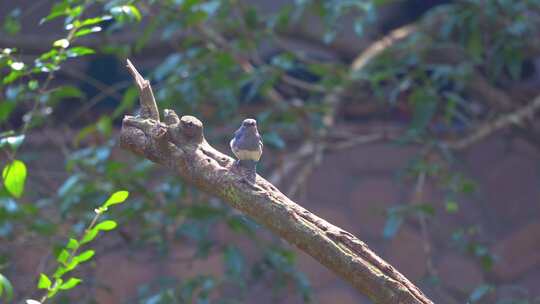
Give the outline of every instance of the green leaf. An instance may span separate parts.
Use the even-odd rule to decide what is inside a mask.
[[[28,83],[28,88],[33,91],[34,91],[39,88],[39,81],[35,80],[30,80]]]
[[[255,29],[258,23],[258,19],[257,11],[256,9],[252,7],[249,7],[244,10],[244,16],[243,14],[244,21],[249,29]]]
[[[18,160],[14,160],[12,163],[5,166],[2,172],[2,176],[4,180],[4,186],[11,195],[16,198],[20,198],[23,194],[27,173],[26,165],[22,161]]]
[[[118,191],[112,194],[102,206],[102,207],[107,208],[113,205],[122,203],[128,198],[129,194],[129,192],[124,190],[120,191]]]
[[[228,246],[225,250],[223,254],[227,274],[231,276],[239,276],[242,274],[245,262],[244,258],[239,250],[234,246]]]
[[[62,86],[57,88],[56,88],[53,93],[55,98],[63,98],[78,97],[80,98],[84,96],[83,92],[78,88],[74,86]]]
[[[66,15],[67,15],[70,9],[69,4],[68,2],[64,1],[65,2],[61,2],[55,3],[55,4],[51,9],[49,15],[42,19],[39,23],[40,25],[46,22],[54,19],[61,16]]]
[[[387,219],[383,230],[383,237],[389,239],[394,237],[397,233],[403,222],[403,217],[399,215],[394,214],[390,214]]]
[[[87,231],[80,243],[82,245],[91,241],[98,235],[99,231],[109,231],[114,229],[117,227],[117,223],[115,221],[111,220],[108,220],[101,222],[98,224],[93,228],[92,229]]]
[[[55,281],[52,287],[53,288],[50,288],[48,293],[47,294],[47,298],[51,298],[54,297],[59,290],[60,286],[62,285],[63,281],[61,278],[55,278]]]
[[[481,31],[478,27],[474,27],[471,31],[468,38],[467,45],[467,50],[473,58],[473,59],[480,60],[483,52],[483,47],[482,40]]]
[[[39,278],[38,287],[40,289],[48,289],[51,287],[52,283],[48,276],[42,273],[41,273]]]
[[[57,258],[57,261],[60,263],[65,265],[66,264],[68,259],[70,256],[69,252],[67,250],[63,249],[62,249],[59,254]]]
[[[70,98],[82,98],[84,97],[84,93],[78,88],[74,86],[68,85],[64,85],[66,86],[61,86],[54,89],[51,94],[49,103],[53,105],[65,99]]]
[[[65,49],[65,48],[69,47],[70,43],[69,40],[65,39],[61,39],[54,41],[53,46],[56,47]]]
[[[178,67],[182,65],[182,55],[177,53],[176,53],[169,55],[154,71],[154,73],[156,80],[160,81],[164,79],[173,73],[177,73],[178,71]],[[138,90],[137,92],[136,96],[138,96]],[[126,96],[123,97],[126,98]]]
[[[21,145],[25,138],[25,136],[26,135],[22,134],[21,135],[5,137],[0,139],[0,148],[6,147],[7,146],[14,150],[15,150]]]
[[[99,231],[109,231],[114,229],[117,227],[117,223],[115,221],[111,220],[107,220],[102,222],[101,222],[94,227],[94,230]]]
[[[446,211],[449,213],[456,213],[459,209],[459,208],[458,204],[454,201],[449,201],[445,203]]]
[[[88,28],[84,28],[78,31],[73,35],[76,37],[80,37],[85,36],[92,33],[99,32],[102,30],[102,27],[98,26],[93,26],[95,27]]]
[[[9,116],[17,104],[14,102],[3,101],[4,102],[0,103],[0,123],[6,120]]]
[[[282,149],[285,148],[286,144],[285,142],[278,133],[274,132],[269,132],[271,133],[265,134],[263,139],[264,143],[274,147],[278,149]]]
[[[90,229],[92,230],[87,231],[80,243],[80,245],[86,244],[87,243],[93,240],[97,235],[99,231],[94,229]]]
[[[212,0],[214,1],[210,1],[204,2],[198,5],[197,8],[205,13],[210,16],[215,14],[218,10],[220,7],[220,1]]]
[[[5,298],[8,300],[6,301],[11,301],[13,297],[13,287],[10,282],[5,276],[0,273],[0,298],[4,293],[4,289],[5,291]]]
[[[83,6],[81,5],[79,5],[69,10],[69,13],[68,13],[70,17],[75,18],[81,15],[83,11]]]
[[[237,233],[244,233],[250,236],[254,236],[255,234],[256,224],[249,219],[243,216],[238,216],[234,215],[227,219],[227,224],[231,230]]]
[[[93,25],[100,23],[103,21],[106,21],[112,19],[112,16],[108,15],[103,15],[105,16],[101,16],[92,18],[85,19],[78,24],[78,27],[81,27]]]
[[[124,94],[124,95],[120,104],[115,110],[112,115],[113,119],[119,116],[124,114],[125,111],[133,107],[134,104],[138,97],[139,92],[138,91],[133,85],[132,87],[128,88]]]
[[[140,12],[137,7],[136,7],[133,5],[127,5],[129,12],[128,14],[131,16],[133,16],[139,23],[142,19],[142,17]]]
[[[82,253],[78,255],[75,257],[73,258],[76,260],[80,263],[85,262],[89,260],[95,255],[95,251],[93,250],[87,250]]]
[[[111,133],[112,129],[112,120],[109,116],[105,115],[101,117],[96,124],[96,130],[97,130],[102,134],[108,137]]]
[[[495,257],[492,255],[488,253],[480,257],[481,264],[483,269],[487,272],[491,271],[492,268],[495,262]]]
[[[70,278],[67,282],[63,283],[60,287],[61,290],[68,290],[73,288],[78,285],[78,284],[82,282],[82,280],[77,278]]]
[[[24,75],[24,73],[20,71],[13,69],[12,69],[10,73],[5,77],[3,78],[2,83],[5,84],[9,84],[15,81]]]
[[[137,22],[141,21],[142,17],[141,14],[137,8],[133,5],[124,5],[120,6],[111,7],[110,12],[114,18],[118,20],[120,22],[124,22],[128,20],[136,20]]]
[[[464,179],[461,183],[460,188],[461,192],[465,194],[470,194],[476,191],[476,185],[474,181],[466,179]]]
[[[63,266],[59,266],[56,270],[54,274],[53,275],[54,278],[58,278],[60,277],[64,274],[68,272],[68,269],[67,268]]]
[[[57,196],[63,197],[67,195],[71,192],[73,192],[77,185],[80,181],[80,176],[75,174],[76,175],[71,175],[59,188],[57,192]]]
[[[433,216],[435,213],[435,209],[432,204],[426,203],[421,203],[417,204],[414,204],[412,209],[409,211],[412,211],[416,213],[428,216]]]
[[[356,35],[361,36],[364,32],[364,22],[362,18],[361,18],[354,20],[354,30]]]
[[[39,60],[44,61],[48,59],[52,58],[58,54],[58,50],[54,49],[52,49],[46,52],[41,54],[39,58]]]
[[[68,272],[74,269],[79,265],[79,261],[75,259],[71,259],[71,261],[66,266],[66,272]]]
[[[434,114],[437,106],[437,98],[430,88],[416,88],[410,96],[409,99],[412,103],[414,107],[414,111],[413,118],[411,122],[411,129],[418,133],[423,132],[429,124]]]
[[[79,47],[74,47],[67,50],[67,55],[69,58],[73,58],[87,55],[94,54],[95,54],[95,51],[92,49],[87,47],[77,46]]]
[[[79,246],[79,242],[76,239],[70,238],[67,245],[66,244],[66,248],[70,250],[74,250],[78,249],[80,245]]]
[[[392,2],[396,0],[373,0],[373,4],[376,6],[381,6]]]
[[[323,36],[323,41],[325,44],[329,44],[334,41],[335,38],[337,33],[335,30],[329,30],[325,32]]]
[[[485,284],[483,284],[474,289],[470,296],[469,295],[469,299],[471,303],[475,303],[482,299],[483,297],[494,290],[492,286]]]
[[[223,209],[208,205],[194,205],[187,208],[186,209],[186,216],[193,219],[202,220],[211,219],[223,215]]]
[[[90,135],[96,132],[96,124],[91,124],[81,129],[77,135],[75,137],[74,142],[76,146],[79,146],[80,142],[82,141]]]
[[[290,70],[295,68],[295,57],[289,53],[285,53],[272,57],[271,64],[283,70]]]
[[[16,8],[10,12],[6,17],[3,25],[3,29],[7,34],[12,35],[16,35],[21,29],[21,25],[20,20],[21,12],[20,8]]]

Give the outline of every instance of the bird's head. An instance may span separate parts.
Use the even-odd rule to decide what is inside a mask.
[[[246,119],[242,122],[242,126],[248,128],[256,128],[257,124],[255,119],[247,118],[249,119]]]

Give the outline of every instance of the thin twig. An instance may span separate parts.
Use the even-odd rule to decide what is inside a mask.
[[[114,98],[121,101],[121,97],[117,98],[116,96],[118,92],[128,86],[130,83],[123,81],[110,86],[108,86],[106,90],[103,90],[90,99],[67,120],[67,123],[70,123],[80,118],[81,114],[82,115],[98,104],[103,101],[108,97]]]
[[[314,92],[320,93],[324,93],[328,90],[325,87],[317,84],[307,82],[289,75],[287,74],[283,74],[282,73],[281,78],[285,83],[295,86],[304,90]]]
[[[492,121],[489,121],[478,127],[469,135],[464,138],[454,141],[449,141],[445,143],[449,148],[457,150],[462,150],[492,134],[497,131],[508,127],[515,124],[520,124],[528,118],[532,119],[540,107],[540,94],[528,104],[510,113],[504,115],[499,118]]]
[[[334,151],[352,148],[358,145],[375,142],[376,141],[387,139],[390,137],[383,132],[379,132],[381,133],[377,133],[362,135],[358,135],[354,136],[349,139],[340,141],[328,146],[327,151]]]
[[[305,185],[307,179],[311,174],[312,171],[322,162],[323,158],[324,151],[326,148],[326,143],[319,143],[314,145],[314,150],[311,158],[303,163],[305,164],[296,175],[292,183],[287,192],[287,195],[293,197],[297,194],[301,186]]]
[[[297,48],[290,45],[288,41],[292,39],[296,42],[301,41],[303,37],[296,36],[290,38],[282,35],[278,35],[275,33],[269,33],[270,36],[275,44],[284,51],[289,53],[294,54],[295,58],[304,63],[309,64],[321,64],[327,61],[320,61],[312,57],[314,56],[308,56],[305,51],[300,50]],[[330,52],[330,49],[326,49],[325,52]],[[307,42],[305,43],[311,46],[311,43]]]
[[[307,157],[313,153],[314,147],[313,142],[307,141],[293,153],[287,154],[285,161],[280,165],[276,169],[269,178],[270,181],[275,184],[281,184],[282,179],[287,176],[289,176],[292,172],[300,163],[305,157]]]
[[[432,255],[432,250],[430,238],[428,230],[427,225],[426,219],[424,214],[418,213],[418,223],[419,221],[423,242],[423,248],[426,255],[426,264],[427,270],[430,276],[437,277],[437,272],[433,264]],[[426,180],[426,171],[421,171],[418,175],[413,199],[412,204],[419,204],[423,203],[424,197],[424,188]]]
[[[323,102],[329,109],[323,117],[322,121],[324,126],[321,128],[316,136],[312,157],[304,163],[304,165],[300,170],[293,183],[287,192],[289,196],[294,196],[299,190],[300,186],[305,185],[305,182],[313,170],[321,163],[327,146],[326,139],[329,133],[330,129],[334,126],[337,109],[340,103],[340,98],[344,91],[343,87],[337,87],[324,97]]]
[[[373,43],[356,57],[351,66],[353,71],[357,71],[363,69],[372,59],[380,54],[385,50],[393,45],[398,41],[403,39],[407,37],[413,33],[417,30],[417,26],[413,24],[414,25],[407,25],[394,30],[387,35],[378,40]]]

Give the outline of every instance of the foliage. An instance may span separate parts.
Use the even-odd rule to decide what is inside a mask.
[[[4,275],[0,274],[0,298],[3,297],[8,301],[11,301],[13,297],[13,288],[11,283],[10,282]]]
[[[44,289],[48,292],[42,297],[40,301],[32,300],[27,300],[27,303],[36,304],[43,303],[48,299],[54,298],[59,291],[66,291],[71,289],[80,284],[82,280],[76,277],[71,277],[67,280],[63,276],[77,269],[80,264],[87,262],[92,259],[95,254],[95,250],[91,249],[87,249],[81,253],[78,253],[83,245],[91,243],[101,231],[109,231],[115,229],[118,224],[113,220],[106,220],[98,223],[98,219],[107,211],[109,206],[122,203],[127,199],[129,193],[126,191],[119,191],[112,194],[106,202],[99,207],[95,209],[95,215],[88,227],[84,231],[83,235],[78,239],[70,238],[64,248],[61,248],[56,258],[58,264],[52,275],[52,279],[44,273],[39,274],[38,289]]]

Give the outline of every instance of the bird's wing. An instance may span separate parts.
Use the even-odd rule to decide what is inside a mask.
[[[234,136],[236,139],[239,135],[241,131],[242,127],[241,127],[234,132]]]
[[[236,147],[235,146],[235,137],[233,137],[233,140],[232,138],[229,144],[231,149],[231,150],[235,156],[235,157],[239,158],[238,151]]]

